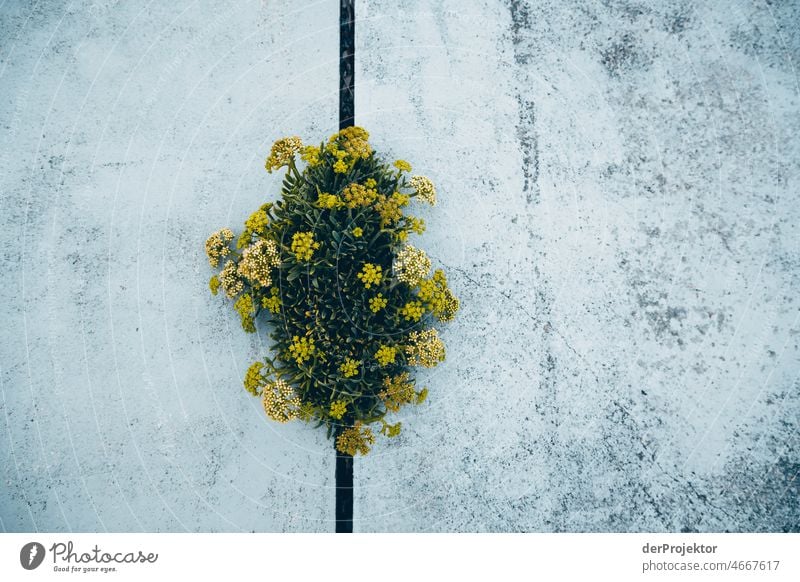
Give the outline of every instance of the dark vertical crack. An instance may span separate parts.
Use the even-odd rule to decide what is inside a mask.
[[[340,129],[354,125],[355,115],[354,107],[355,63],[355,25],[354,0],[340,0],[340,33],[339,56],[339,125]]]
[[[355,74],[354,68],[355,60],[355,23],[354,0],[340,0],[340,32],[339,55],[339,130],[355,125],[354,96]],[[335,512],[336,520],[335,533],[353,533],[353,456],[337,452],[335,470],[336,494]]]
[[[340,453],[337,450],[336,455],[335,477],[336,483],[336,533],[353,533],[353,456]]]

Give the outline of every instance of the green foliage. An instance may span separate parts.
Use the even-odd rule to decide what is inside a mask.
[[[270,417],[283,423],[295,417],[327,427],[329,436],[336,433],[338,450],[364,454],[375,439],[369,425],[380,421],[382,433],[393,438],[400,432],[400,423],[388,424],[383,417],[408,403],[422,403],[428,390],[414,391],[411,364],[432,366],[444,359],[444,347],[431,320],[450,321],[458,309],[458,300],[448,287],[442,270],[430,274],[430,261],[423,251],[404,244],[410,232],[421,233],[425,223],[405,212],[413,199],[435,205],[435,189],[428,178],[405,176],[411,167],[401,159],[390,166],[372,151],[366,130],[353,126],[331,136],[326,144],[303,147],[298,137],[278,139],[265,165],[269,171],[286,166],[279,201],[262,205],[247,221],[234,246],[230,228],[214,232],[205,245],[212,267],[224,260],[221,274],[211,279],[213,294],[221,286],[239,314],[245,331],[255,331],[255,321],[266,320],[273,354],[252,366],[245,383],[249,393],[271,399],[264,407]],[[298,152],[306,163],[301,173],[295,163]],[[404,391],[401,396],[392,392],[393,385]],[[289,397],[290,388],[298,399]]]

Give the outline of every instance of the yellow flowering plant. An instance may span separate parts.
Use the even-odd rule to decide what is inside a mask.
[[[370,146],[366,129],[348,126],[318,146],[304,146],[299,137],[282,138],[274,144],[264,166],[270,172],[286,167],[279,201],[265,203],[246,219],[238,238],[228,227],[211,234],[205,246],[210,265],[219,270],[208,285],[215,296],[221,291],[232,303],[246,332],[257,332],[256,321],[263,319],[273,343],[271,353],[249,366],[243,382],[247,391],[261,399],[266,415],[279,423],[299,419],[326,427],[340,454],[366,454],[376,439],[371,425],[378,423],[378,432],[392,438],[400,433],[401,422],[388,423],[386,418],[406,405],[424,402],[428,389],[416,389],[413,367],[433,367],[445,359],[445,347],[432,323],[451,321],[460,306],[441,269],[431,272],[432,261],[423,250],[407,243],[409,233],[422,234],[425,222],[409,213],[413,203],[436,204],[436,188],[426,176],[409,176],[411,165],[402,159],[387,164]]]

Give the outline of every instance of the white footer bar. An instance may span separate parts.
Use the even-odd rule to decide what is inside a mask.
[[[303,581],[372,580],[505,580],[626,580],[757,581],[800,581],[800,534],[337,534],[30,534],[0,534],[0,580],[107,580],[111,581],[220,579],[238,582],[254,579]]]

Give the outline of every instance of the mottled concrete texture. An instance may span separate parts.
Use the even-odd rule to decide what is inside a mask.
[[[449,273],[463,305],[461,316],[444,331],[449,360],[421,378],[431,388],[429,401],[401,415],[405,433],[356,462],[356,531],[800,531],[800,304],[800,137],[800,2],[729,1],[358,1],[356,121],[371,130],[376,147],[410,161],[438,184],[440,205],[424,214],[429,227],[423,245]],[[264,344],[242,333],[227,304],[208,296],[202,242],[219,225],[237,226],[259,202],[275,196],[278,180],[261,169],[271,140],[289,132],[316,140],[336,129],[338,3],[179,1],[166,3],[88,2],[0,3],[0,234],[3,265],[0,428],[0,526],[5,530],[332,531],[334,454],[322,433],[300,425],[276,426],[239,386],[245,368]]]

